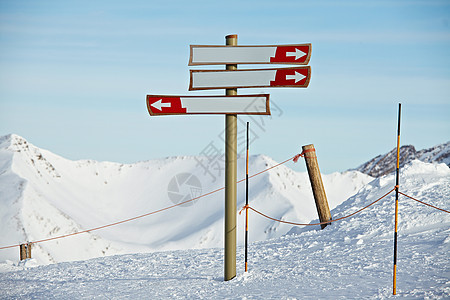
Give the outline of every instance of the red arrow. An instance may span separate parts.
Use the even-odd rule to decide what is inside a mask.
[[[207,45],[190,45],[190,54],[189,65],[203,65],[226,64],[290,64],[305,65],[309,62],[311,55],[311,44],[292,44],[288,45],[260,45],[256,46],[242,45],[237,46]]]
[[[235,114],[258,115],[270,115],[269,100],[269,94],[258,94],[256,95],[203,96],[183,96],[151,95],[147,95],[147,108],[151,116],[166,115],[206,114]]]
[[[310,56],[311,52],[311,43],[306,45],[288,46],[278,46],[275,53],[275,56],[270,58],[270,63],[295,63],[300,64],[309,61]]]
[[[270,86],[276,87],[277,86],[285,86],[304,87],[308,86],[310,78],[310,67],[301,67],[299,68],[293,68],[279,69],[276,71],[275,80],[270,82]]]
[[[147,106],[150,114],[169,114],[182,113],[186,113],[186,108],[183,108],[182,106],[180,97],[157,97],[147,96]]]

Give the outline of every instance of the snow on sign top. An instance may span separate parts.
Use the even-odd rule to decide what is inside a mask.
[[[232,64],[290,64],[307,65],[309,62],[311,54],[311,44],[294,44],[292,45],[277,45],[255,46],[235,46],[213,45],[190,45],[190,53],[189,66],[198,65]]]

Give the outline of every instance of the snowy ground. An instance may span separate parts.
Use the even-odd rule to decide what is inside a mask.
[[[249,273],[243,273],[243,247],[238,248],[238,276],[229,282],[223,282],[223,249],[217,248],[120,255],[75,262],[69,262],[33,267],[33,259],[24,263],[9,262],[0,264],[0,284],[1,298],[130,299],[186,299],[291,299],[392,298],[393,225],[394,193],[385,199],[351,218],[336,222],[322,231],[315,227],[294,228],[289,235],[271,240],[251,243],[249,253]],[[429,299],[450,298],[450,215],[401,196],[399,208],[399,230],[397,288],[398,297]],[[402,192],[434,205],[448,210],[450,205],[450,169],[444,164],[437,165],[414,161],[402,170],[400,183]],[[370,203],[394,187],[394,175],[389,175],[371,182],[356,195],[335,208],[332,212],[334,218],[346,215]],[[261,217],[251,213],[251,222]]]

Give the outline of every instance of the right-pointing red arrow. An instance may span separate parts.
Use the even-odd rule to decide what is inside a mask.
[[[275,80],[270,82],[270,86],[277,87],[285,86],[292,87],[306,87],[309,85],[310,75],[310,67],[303,67],[301,68],[294,68],[278,69],[275,76]]]
[[[276,47],[276,52],[274,57],[271,57],[270,62],[273,63],[284,63],[303,64],[307,64],[309,61],[311,53],[311,44],[304,45],[280,46]]]

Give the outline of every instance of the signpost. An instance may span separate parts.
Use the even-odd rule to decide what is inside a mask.
[[[164,115],[202,114],[237,114],[270,115],[269,100],[269,94],[261,94],[259,95],[210,96],[178,96],[156,95],[147,95],[147,107],[151,116]]]
[[[232,279],[236,276],[236,264],[237,216],[237,142],[237,115],[233,114],[229,114],[225,116],[225,202],[224,225],[224,280],[228,281]],[[226,45],[231,46],[237,45],[237,35],[229,35],[225,37]],[[225,89],[225,94],[228,96],[232,96],[237,95],[237,88]],[[231,72],[237,70],[237,64],[227,64],[225,69]]]
[[[256,46],[232,46],[234,47],[224,46],[196,45],[190,45],[190,53],[189,66],[200,65],[231,64],[292,64],[305,65],[309,62],[311,54],[311,44],[296,44],[294,45],[278,45]]]
[[[309,85],[311,70],[309,66],[304,67],[288,68],[260,69],[251,69],[231,71],[225,70],[190,70],[190,83],[189,90],[203,90],[210,89],[233,88],[246,88],[269,87],[299,87],[304,88]]]
[[[147,95],[146,101],[148,110],[151,116],[168,115],[211,114],[225,114],[225,183],[224,260],[224,281],[232,280],[236,275],[236,256],[237,172],[237,114],[249,114],[270,115],[269,94],[249,95],[237,95],[237,88],[293,87],[305,88],[309,85],[312,69],[308,66],[301,66],[286,68],[255,69],[237,70],[237,64],[277,64],[308,65],[311,54],[311,44],[276,45],[260,46],[237,46],[237,35],[227,35],[226,40],[226,45],[190,45],[190,53],[189,66],[202,65],[226,65],[225,70],[190,70],[190,79],[189,90],[225,89],[225,96],[185,96]]]

